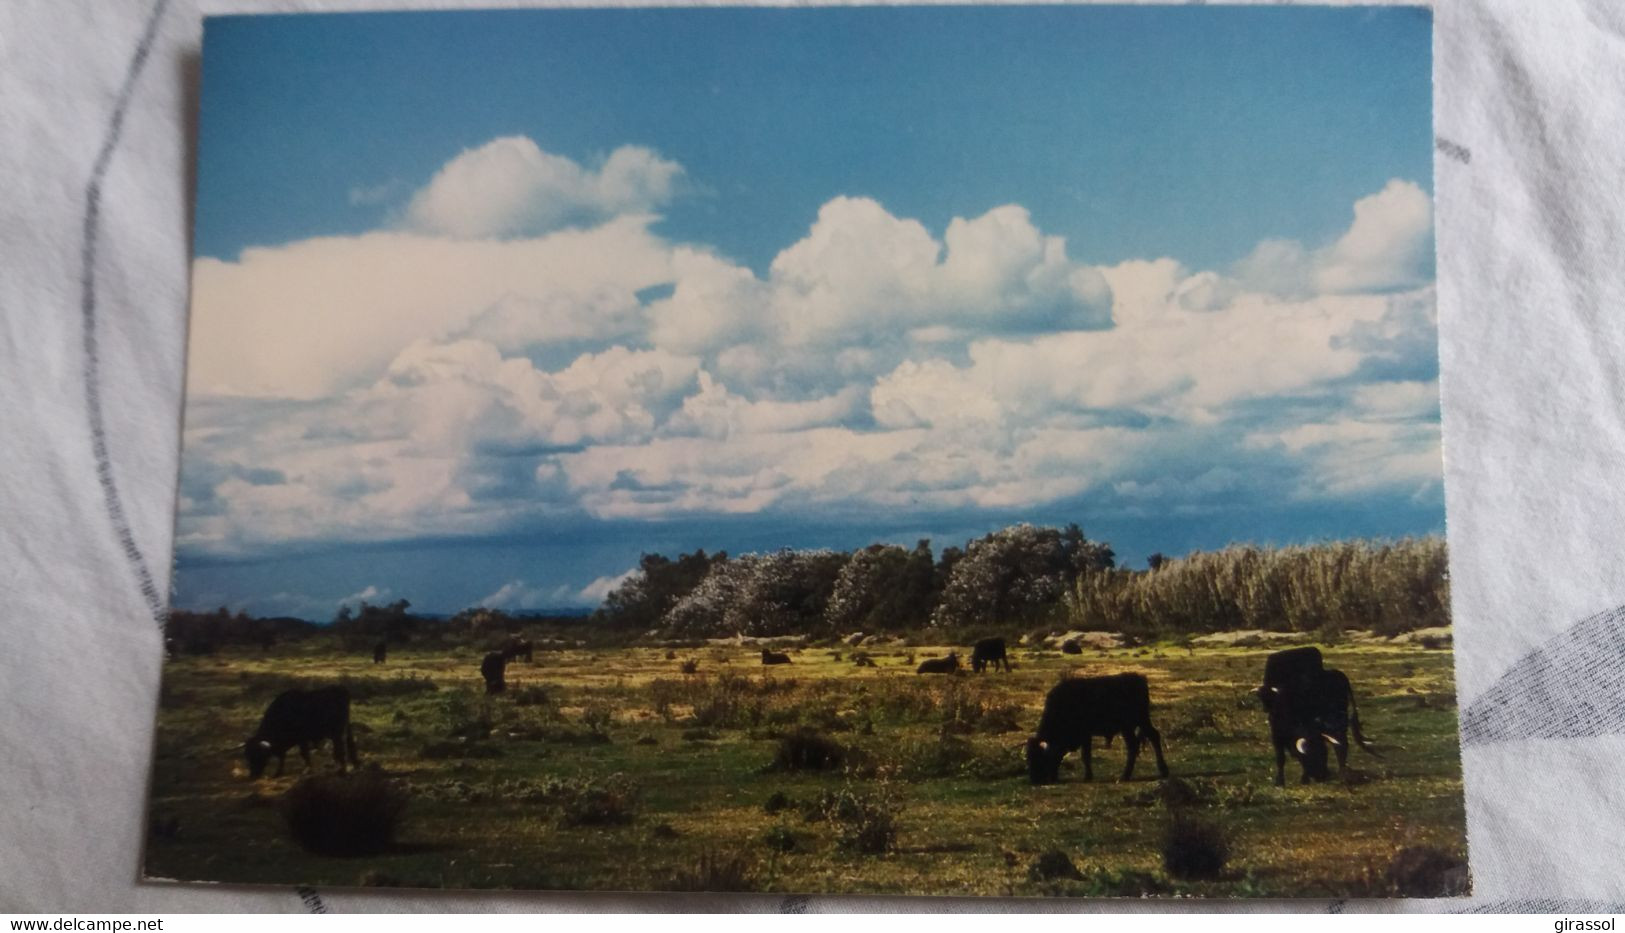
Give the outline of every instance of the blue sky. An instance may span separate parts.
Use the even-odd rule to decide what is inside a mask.
[[[981,205],[1026,204],[1040,228],[1067,237],[1073,256],[1095,263],[1166,254],[1198,267],[1234,262],[1266,236],[1317,241],[1346,227],[1348,205],[1397,176],[1431,186],[1430,17],[1418,9],[1123,8],[891,8],[856,9],[549,11],[226,17],[207,20],[196,245],[199,254],[225,258],[247,247],[376,228],[400,199],[352,205],[352,190],[396,187],[402,197],[465,148],[500,136],[527,135],[547,150],[582,160],[633,141],[681,163],[706,195],[678,199],[659,228],[674,239],[707,243],[760,271],[781,245],[796,239],[831,192],[862,192],[934,229]]]
[[[1430,15],[1419,9],[1227,8],[1194,6],[565,11],[226,17],[206,21],[187,435],[184,454],[176,602],[321,616],[368,588],[444,612],[490,598],[514,608],[589,603],[644,550],[839,546],[931,536],[941,547],[1010,521],[1079,522],[1137,565],[1150,550],[1442,531],[1432,273]]]

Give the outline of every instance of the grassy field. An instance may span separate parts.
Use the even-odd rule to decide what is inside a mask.
[[[917,676],[910,660],[941,654],[946,648],[869,647],[876,667],[855,666],[850,647],[796,650],[791,665],[765,669],[750,648],[635,648],[542,652],[509,668],[509,693],[488,700],[478,679],[476,648],[397,649],[383,666],[315,639],[298,646],[170,660],[161,699],[146,870],[149,877],[246,883],[623,890],[718,889],[817,892],[1018,895],[1370,896],[1392,893],[1384,874],[1400,848],[1429,845],[1464,859],[1466,842],[1451,652],[1374,640],[1323,648],[1329,664],[1350,674],[1366,730],[1386,757],[1353,751],[1348,781],[1300,787],[1292,761],[1285,789],[1275,788],[1264,715],[1253,696],[1267,649],[1155,647],[1066,654],[1012,648],[1013,673]],[[249,782],[239,748],[271,697],[289,685],[347,682],[362,762],[380,768],[409,799],[393,844],[381,854],[355,859],[309,855],[291,838],[278,801],[304,769],[294,750],[284,778]],[[1148,747],[1132,783],[1116,783],[1124,748],[1096,749],[1095,782],[1086,785],[1074,754],[1056,786],[1029,786],[1019,745],[1035,726],[1046,690],[1063,675],[1144,672],[1175,782],[1158,782]],[[1177,881],[1163,866],[1162,841],[1177,811],[1218,829],[1228,841],[1228,862],[1215,880]],[[844,766],[821,771],[773,769],[785,736],[812,729],[844,751]],[[1065,854],[1077,873],[1033,870],[1052,849]],[[319,772],[334,770],[326,748],[314,756]]]

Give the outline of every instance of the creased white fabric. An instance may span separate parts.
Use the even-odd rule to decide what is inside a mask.
[[[973,910],[1218,909],[1222,904],[689,896],[449,894],[181,886],[137,883],[162,644],[154,612],[169,581],[184,346],[195,82],[202,12],[379,7],[375,2],[198,3],[194,0],[14,0],[0,10],[0,470],[0,911],[306,911],[319,901],[327,910]],[[1475,896],[1469,902],[1236,903],[1235,910],[1625,910],[1625,804],[1617,767],[1625,748],[1625,720],[1611,685],[1625,682],[1625,536],[1625,41],[1625,5],[1612,0],[1463,0],[1438,4],[1435,15],[1437,236],[1447,500]],[[95,434],[91,392],[99,392],[103,435]]]

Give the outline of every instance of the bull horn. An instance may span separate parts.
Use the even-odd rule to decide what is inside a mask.
[[[270,741],[261,739],[259,744],[262,748],[269,749],[272,747]]]
[[[1269,687],[1270,692],[1275,693],[1280,693],[1280,688],[1275,686]]]
[[[1332,736],[1322,732],[1322,737],[1334,746],[1341,746],[1342,743]]]
[[[1297,740],[1295,747],[1299,755],[1307,755],[1307,739],[1301,738]]]
[[[1048,747],[1048,741],[1040,740],[1038,744],[1038,749],[1047,751]]]

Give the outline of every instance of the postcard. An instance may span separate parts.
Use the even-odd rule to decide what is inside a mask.
[[[1056,6],[555,9],[215,17],[205,21],[192,297],[175,565],[143,870],[149,880],[426,888],[1101,897],[1436,897],[1468,891],[1441,461],[1431,157],[1431,14],[1422,8]]]

